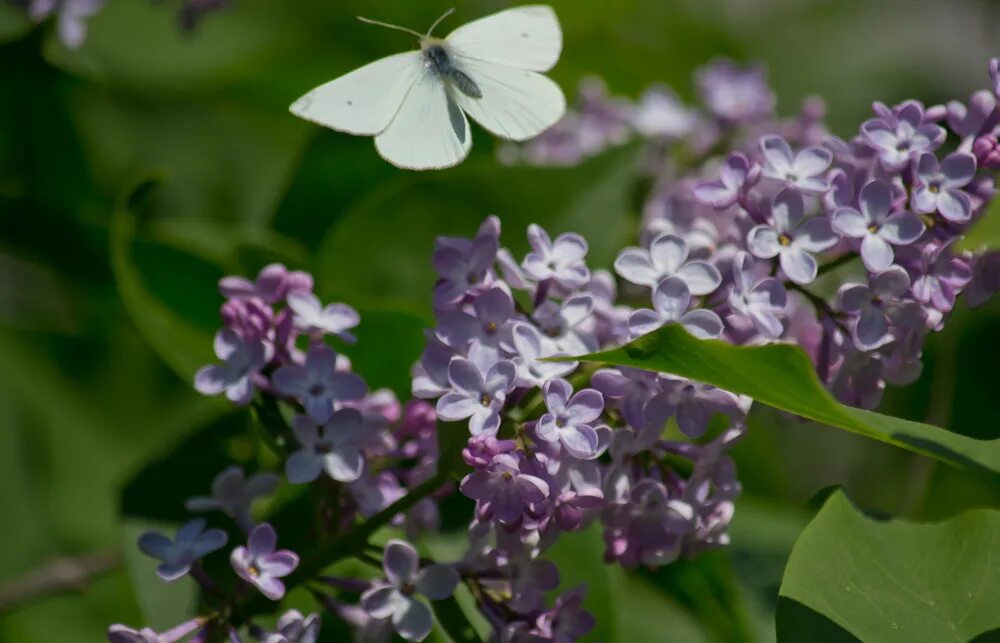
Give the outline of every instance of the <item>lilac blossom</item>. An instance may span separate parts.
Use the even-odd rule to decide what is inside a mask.
[[[411,641],[421,641],[429,635],[433,624],[432,612],[424,603],[417,600],[415,595],[421,595],[431,600],[442,600],[452,596],[460,580],[459,576],[451,567],[435,564],[421,569],[419,557],[415,548],[402,540],[390,540],[385,546],[383,563],[386,582],[379,581],[361,596],[361,606],[371,616],[378,619],[390,619],[396,632],[405,639]]]
[[[249,532],[254,524],[250,516],[251,506],[255,499],[273,494],[280,482],[279,477],[272,473],[258,473],[246,478],[241,468],[231,465],[215,477],[212,483],[212,495],[193,497],[185,501],[185,508],[193,512],[220,511],[235,519],[245,531]]]
[[[443,311],[439,316],[436,331],[437,337],[448,346],[456,348],[463,348],[470,342],[474,341],[482,346],[497,350],[500,342],[505,336],[505,330],[514,316],[515,309],[513,299],[507,291],[499,287],[493,287],[480,293],[472,303],[472,314],[458,310]]]
[[[266,304],[273,304],[285,299],[291,292],[311,292],[313,288],[313,280],[310,274],[299,271],[288,271],[284,265],[275,263],[265,266],[258,274],[255,280],[251,281],[243,277],[231,276],[221,279],[219,283],[219,289],[222,295],[229,299],[258,299]]]
[[[197,561],[208,554],[221,548],[226,544],[228,538],[225,532],[219,529],[205,529],[207,522],[203,519],[197,519],[188,522],[179,529],[173,540],[161,533],[152,531],[143,533],[138,540],[138,549],[162,562],[157,568],[157,574],[165,581],[172,582],[186,575]]]
[[[552,641],[556,643],[569,643],[577,640],[592,630],[596,623],[594,616],[582,608],[584,592],[584,587],[580,586],[560,596],[557,600],[553,608],[540,614],[535,621],[535,626],[528,633],[528,640],[541,641]]]
[[[972,259],[972,277],[966,293],[966,299],[970,307],[978,307],[989,301],[1000,289],[1000,251],[995,250],[976,254]]]
[[[693,295],[705,295],[715,290],[721,283],[721,275],[716,267],[703,260],[688,260],[688,248],[686,242],[676,235],[664,234],[653,240],[648,251],[641,248],[627,248],[618,255],[614,265],[616,272],[629,282],[655,289],[664,278],[674,276],[684,281]]]
[[[816,146],[807,148],[794,155],[786,139],[772,134],[761,139],[760,146],[766,163],[763,168],[763,176],[778,180],[790,187],[809,193],[824,193],[829,187],[829,181],[822,177],[833,161],[833,155],[829,150]]]
[[[310,348],[303,365],[289,364],[277,369],[273,376],[273,383],[276,390],[282,394],[299,399],[307,412],[317,423],[325,423],[331,416],[339,403],[347,401],[357,400],[363,397],[367,388],[363,380],[357,374],[337,370],[337,354],[326,345],[316,344]]]
[[[986,132],[996,122],[992,117],[997,105],[997,98],[991,91],[981,90],[974,93],[970,98],[968,106],[958,101],[950,101],[947,105],[947,121],[952,130],[961,137],[975,136]]]
[[[108,638],[110,643],[175,643],[183,639],[202,627],[203,621],[198,617],[184,622],[162,633],[158,633],[150,628],[134,629],[121,624],[112,625],[108,631]]]
[[[257,341],[247,341],[234,331],[227,328],[219,331],[215,336],[214,347],[216,355],[224,363],[205,366],[196,373],[194,380],[195,389],[205,395],[217,395],[224,392],[228,399],[238,405],[250,404],[254,390],[253,378],[269,361],[268,349],[264,343]]]
[[[604,538],[606,546],[605,559],[616,561],[626,568],[633,568],[639,565],[659,566],[677,559],[681,551],[682,535],[691,529],[691,524],[694,514],[689,504],[677,498],[672,498],[666,487],[658,481],[651,479],[642,479],[630,490],[622,501],[608,508]]]
[[[884,181],[876,180],[867,184],[860,192],[860,211],[847,207],[837,209],[832,218],[833,228],[842,235],[861,240],[861,256],[865,265],[870,271],[879,272],[884,271],[892,265],[894,258],[893,245],[907,245],[917,241],[926,228],[917,216],[909,212],[893,212],[893,197],[892,188]]]
[[[277,550],[277,533],[267,522],[256,526],[250,534],[247,546],[239,546],[232,551],[230,561],[234,570],[241,578],[257,588],[265,597],[277,601],[285,595],[285,585],[280,579],[292,573],[299,564],[299,558],[294,552],[287,550]]]
[[[760,66],[750,65],[741,67],[728,60],[719,60],[699,69],[696,74],[696,84],[701,99],[716,117],[725,121],[737,123],[748,123],[769,117],[773,112],[776,100],[767,84],[765,71]]]
[[[545,358],[565,355],[565,353],[560,353],[554,342],[543,334],[533,325],[526,323],[518,323],[513,326],[512,333],[512,341],[515,354],[514,360],[517,367],[518,386],[540,386],[550,379],[563,376],[577,369],[578,363],[572,361],[554,362],[540,361]]]
[[[774,278],[767,278],[758,281],[754,277],[754,261],[747,253],[739,252],[733,262],[733,274],[734,282],[728,298],[729,305],[735,314],[748,319],[762,336],[769,339],[776,339],[781,335],[783,328],[780,318],[787,304],[787,294],[781,282]]]
[[[949,312],[954,306],[958,295],[969,283],[974,276],[968,258],[951,254],[956,239],[942,244],[927,244],[920,252],[920,257],[912,287],[913,295],[917,300],[941,312]]]
[[[748,404],[732,393],[712,386],[682,379],[668,379],[670,389],[667,394],[669,401],[673,408],[678,426],[685,435],[694,439],[702,437],[715,414],[723,414],[734,420],[742,419],[748,409]]]
[[[653,293],[653,309],[640,309],[633,312],[628,319],[630,335],[635,336],[645,335],[669,323],[678,323],[693,335],[702,339],[719,337],[723,330],[722,321],[715,312],[707,309],[699,309],[689,310],[691,303],[690,290],[684,281],[675,277],[668,277],[662,281]]]
[[[862,135],[867,143],[877,151],[882,165],[889,172],[899,171],[904,167],[917,155],[934,150],[941,145],[945,137],[944,129],[933,123],[925,122],[925,111],[923,105],[916,101],[908,101],[891,110],[882,107],[880,116],[866,121],[861,128]]]
[[[355,309],[345,304],[340,303],[323,306],[320,301],[313,293],[305,291],[293,291],[287,295],[288,308],[294,313],[293,321],[295,328],[301,332],[320,335],[325,334],[331,334],[349,343],[355,343],[356,337],[348,331],[360,323],[360,317]]]
[[[753,164],[743,153],[735,152],[730,154],[720,168],[718,180],[710,181],[701,181],[695,185],[693,192],[694,197],[701,203],[720,209],[724,209],[736,203],[746,191],[758,181],[761,175],[761,169],[759,165]]]
[[[820,216],[804,219],[804,203],[802,195],[787,187],[775,196],[771,209],[772,225],[758,225],[750,230],[747,237],[748,250],[756,257],[768,259],[778,256],[782,269],[789,279],[799,284],[810,284],[817,276],[817,263],[811,252],[821,252],[834,246],[838,240],[832,230],[828,218]]]
[[[911,327],[918,326],[923,323],[923,312],[918,304],[901,298],[910,290],[911,281],[905,270],[898,266],[893,266],[874,277],[869,286],[858,284],[848,284],[842,287],[838,293],[840,307],[845,311],[858,313],[854,335],[857,346],[860,350],[869,351],[891,342],[890,323]]]
[[[267,634],[261,643],[315,643],[318,637],[322,621],[319,615],[315,613],[305,616],[299,611],[294,608],[281,615],[276,624],[276,631]]]
[[[984,135],[975,139],[973,144],[972,151],[976,158],[978,164],[981,168],[1000,169],[1000,144],[996,135]]]
[[[664,86],[654,86],[644,91],[632,116],[632,126],[643,136],[652,138],[675,139],[684,137],[696,127],[698,119],[696,112],[687,108],[672,89]]]
[[[522,263],[522,267],[526,275],[537,281],[551,280],[563,287],[570,290],[582,287],[589,281],[590,273],[584,260],[588,250],[587,242],[579,235],[574,233],[565,233],[558,236],[553,242],[545,231],[540,226],[533,224],[528,227],[528,239],[533,251],[527,255]]]
[[[290,482],[298,484],[310,482],[316,479],[323,473],[340,482],[352,482],[361,476],[364,462],[360,447],[365,427],[361,413],[354,408],[345,408],[334,412],[326,422],[320,425],[307,416],[296,416],[292,423],[292,429],[302,448],[290,455],[286,461],[286,474]]]
[[[588,294],[578,294],[567,298],[560,303],[549,300],[538,306],[533,314],[533,319],[539,328],[554,345],[556,350],[573,355],[584,354],[596,350],[597,346],[591,335],[581,328],[591,316],[594,306],[593,298]]]
[[[549,494],[549,486],[543,479],[525,471],[526,465],[523,459],[514,454],[501,453],[495,456],[487,467],[468,474],[462,481],[460,487],[462,493],[477,502],[476,516],[481,521],[495,520],[510,528],[517,528],[521,523],[525,513],[531,511],[531,506],[544,502]]]
[[[498,251],[498,234],[499,222],[486,221],[473,240],[449,241],[439,245],[435,250],[433,256],[434,266],[440,277],[435,288],[435,302],[441,306],[451,304],[465,296],[468,292],[477,290],[488,285],[492,266]]]
[[[950,221],[964,223],[970,219],[972,210],[971,197],[961,189],[971,182],[976,173],[976,158],[970,154],[958,153],[949,154],[940,164],[933,154],[927,153],[920,156],[916,171],[921,183],[914,192],[911,201],[913,210],[918,213],[930,213],[937,212]]]
[[[514,387],[517,375],[517,369],[514,363],[508,360],[500,360],[490,364],[489,360],[472,355],[472,360],[457,356],[453,357],[448,368],[449,381],[454,390],[441,397],[438,401],[436,410],[439,418],[449,421],[469,419],[469,428],[472,435],[495,434],[500,426],[500,413],[507,395]]]
[[[548,413],[541,416],[535,428],[535,433],[541,440],[551,443],[560,443],[573,458],[590,459],[597,456],[599,443],[597,431],[591,426],[602,414],[604,407],[603,397],[599,391],[592,389],[583,389],[574,394],[571,384],[563,379],[553,379],[544,384],[542,391]]]
[[[87,38],[87,29],[86,20],[101,11],[107,0],[32,0],[28,6],[28,13],[32,20],[39,22],[51,16],[56,14],[57,30],[60,41],[69,49],[79,49]]]

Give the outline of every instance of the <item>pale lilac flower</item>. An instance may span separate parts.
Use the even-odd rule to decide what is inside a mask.
[[[668,394],[670,404],[675,410],[676,421],[682,433],[693,439],[700,438],[705,432],[710,422],[715,414],[723,414],[734,420],[741,419],[749,408],[735,394],[706,384],[682,379],[669,379],[670,390]]]
[[[675,139],[684,137],[696,127],[698,120],[696,112],[686,107],[673,90],[665,86],[655,85],[644,91],[632,116],[632,127],[644,136],[652,138]]]
[[[1000,99],[1000,58],[994,57],[989,62],[988,71],[989,69],[989,76],[992,82],[992,90],[999,101]]]
[[[714,115],[721,120],[732,123],[747,123],[763,119],[772,115],[776,100],[767,84],[766,75],[762,67],[755,65],[739,66],[728,60],[718,60],[696,70],[696,83],[700,98]]]
[[[949,154],[939,165],[937,158],[931,153],[922,154],[915,170],[922,184],[914,191],[911,202],[914,211],[918,213],[929,213],[938,212],[949,221],[963,223],[971,219],[972,205],[970,196],[961,189],[971,182],[976,173],[976,158],[970,154],[960,153]]]
[[[509,453],[515,450],[517,443],[513,440],[498,440],[494,435],[482,434],[471,438],[462,452],[463,459],[471,468],[482,469],[489,465],[495,456],[501,453]]]
[[[694,198],[705,205],[710,205],[718,209],[725,209],[736,203],[746,191],[758,181],[761,175],[761,167],[753,163],[744,155],[736,151],[728,156],[720,169],[720,179],[713,181],[702,181],[696,184],[693,191]]]
[[[294,552],[287,550],[277,550],[277,533],[267,522],[256,526],[249,536],[248,545],[235,548],[231,554],[230,561],[233,568],[240,577],[257,588],[263,595],[272,600],[279,600],[285,595],[285,585],[280,579],[292,573],[299,563],[299,558]]]
[[[558,491],[554,500],[554,518],[559,528],[568,531],[574,531],[581,527],[586,513],[604,506],[604,494],[602,488],[602,469],[598,462],[592,460],[561,463],[558,474]],[[610,442],[611,429],[605,426],[607,433]],[[604,450],[603,445],[599,452]]]
[[[185,501],[185,507],[188,511],[197,512],[220,511],[236,520],[245,531],[249,532],[254,524],[250,516],[251,506],[255,499],[272,494],[280,484],[280,477],[270,472],[257,473],[246,479],[241,468],[237,466],[230,466],[217,475],[212,481],[212,495],[193,497]]]
[[[436,305],[446,305],[458,301],[468,293],[488,285],[491,274],[490,270],[498,251],[499,222],[491,218],[484,222],[473,240],[463,239],[449,239],[440,241],[432,256],[434,266],[440,277],[435,287],[434,295]]]
[[[499,578],[484,577],[480,582],[488,589],[497,593],[511,596],[506,606],[519,614],[528,614],[544,608],[545,602],[545,593],[556,589],[559,584],[559,570],[552,562],[532,557],[529,548],[514,546],[511,553],[500,547],[489,552],[491,566],[496,568]]]
[[[165,581],[172,582],[186,575],[197,561],[210,553],[223,547],[228,539],[227,534],[220,529],[205,529],[207,522],[203,519],[195,519],[180,527],[173,540],[158,532],[144,532],[138,540],[138,548],[148,555],[161,561],[156,573]]]
[[[426,399],[431,399],[439,397],[450,390],[447,372],[450,360],[455,353],[453,349],[442,343],[432,331],[425,330],[425,347],[420,359],[412,368],[412,392],[415,397]]]
[[[580,639],[594,628],[596,621],[592,614],[582,609],[585,587],[582,585],[558,597],[553,608],[540,614],[535,621],[535,627],[529,633],[529,637],[534,636],[540,641],[551,641],[555,643],[571,643]]]
[[[150,628],[134,629],[121,624],[110,625],[107,635],[110,643],[175,643],[185,638],[203,626],[203,618],[193,618],[159,634]]]
[[[331,417],[338,403],[360,399],[365,395],[367,388],[363,380],[356,374],[337,370],[337,354],[326,345],[314,344],[308,352],[304,365],[293,364],[284,366],[276,370],[272,378],[275,389],[281,394],[300,399],[307,413],[317,422],[324,423]]]
[[[862,240],[861,247],[861,257],[866,267],[873,272],[880,272],[892,265],[894,258],[893,245],[907,245],[913,243],[923,234],[925,227],[922,221],[915,215],[907,211],[892,213],[893,199],[892,187],[878,179],[867,184],[862,190],[860,196],[860,211],[845,207],[836,211],[832,218],[833,228],[842,235]]]
[[[500,426],[500,411],[503,407],[507,395],[515,386],[517,375],[517,369],[514,363],[508,360],[500,360],[490,363],[483,359],[468,359],[458,356],[452,358],[448,370],[450,382],[454,390],[444,395],[438,400],[436,411],[439,418],[448,421],[469,419],[469,428],[472,435],[495,434]]]
[[[968,106],[958,101],[950,101],[947,105],[947,118],[949,126],[961,137],[975,136],[981,134],[987,133],[989,129],[996,121],[991,118],[997,106],[997,99],[992,91],[981,90],[974,93],[970,98]]]
[[[324,307],[319,300],[313,293],[306,291],[295,291],[288,294],[287,301],[289,307],[294,314],[293,321],[295,328],[301,332],[313,334],[331,334],[349,343],[355,343],[356,337],[348,331],[360,323],[360,317],[356,310],[350,306],[342,303],[330,304]]]
[[[930,243],[920,250],[920,258],[912,288],[914,297],[919,301],[941,312],[947,312],[953,309],[958,294],[973,279],[973,272],[967,257],[955,257],[950,250],[958,238],[954,238],[950,241],[942,244]]]
[[[747,236],[747,245],[750,252],[760,258],[768,259],[778,256],[782,270],[794,283],[807,284],[815,280],[818,270],[816,261],[811,252],[821,252],[834,246],[838,240],[832,230],[828,219],[821,216],[804,219],[804,200],[796,190],[786,188],[775,196],[771,209],[772,226],[758,225],[751,229]]]
[[[762,137],[760,144],[761,150],[766,162],[762,172],[764,176],[781,181],[790,187],[809,193],[819,194],[829,189],[829,182],[823,175],[833,162],[833,154],[828,150],[819,146],[807,148],[795,155],[785,139],[776,135]]]
[[[549,486],[544,480],[525,471],[523,461],[513,454],[501,454],[496,455],[488,467],[473,472],[465,476],[460,485],[461,493],[477,501],[477,518],[483,522],[495,520],[510,528],[515,528],[521,525],[525,512],[531,511],[531,506],[545,501],[549,494]]]
[[[618,256],[614,264],[616,272],[629,282],[655,289],[664,278],[674,276],[684,281],[693,295],[706,295],[715,290],[721,283],[721,276],[717,268],[708,262],[701,260],[688,261],[688,248],[686,242],[676,235],[666,234],[654,239],[648,251],[641,248],[626,248]]]
[[[361,516],[367,518],[372,516],[381,511],[403,496],[406,492],[401,486],[399,481],[390,471],[383,471],[375,475],[365,471],[358,480],[349,484],[348,488],[357,505]]]
[[[859,350],[870,351],[889,343],[893,338],[890,332],[890,323],[912,328],[921,325],[924,320],[923,312],[918,303],[902,299],[910,289],[911,281],[905,270],[898,266],[892,266],[872,279],[869,286],[858,284],[847,284],[841,287],[838,293],[839,307],[846,312],[857,312],[859,316],[855,326],[855,341]]]
[[[571,384],[563,379],[553,379],[544,384],[542,391],[548,412],[540,417],[535,427],[535,433],[541,440],[551,443],[560,443],[567,452],[574,457],[587,460],[596,457],[599,445],[598,435],[592,424],[599,419],[604,408],[603,397],[599,391],[592,389],[583,389],[574,394]]]
[[[313,613],[306,617],[296,609],[291,609],[280,617],[276,625],[276,631],[267,634],[261,643],[315,643],[318,637],[322,621],[318,614]]]
[[[787,294],[781,282],[773,277],[757,281],[753,275],[754,262],[748,253],[739,252],[733,262],[733,273],[734,283],[728,298],[729,305],[736,314],[748,318],[760,334],[769,339],[777,339],[783,331],[780,317],[787,303]]]
[[[205,366],[195,374],[194,386],[197,391],[205,395],[215,395],[225,392],[227,398],[238,405],[246,405],[251,401],[254,390],[253,377],[270,361],[266,345],[259,341],[247,341],[234,331],[227,328],[219,331],[214,338],[214,348],[216,355],[224,363]]]
[[[224,326],[234,331],[242,337],[248,344],[257,341],[271,342],[276,317],[271,306],[256,297],[249,298],[230,298],[220,307],[220,313]]]
[[[675,277],[668,277],[661,282],[654,292],[652,297],[653,309],[640,309],[633,312],[628,321],[630,334],[634,337],[647,334],[669,323],[678,323],[693,335],[702,339],[719,337],[723,330],[722,322],[716,313],[707,309],[688,310],[691,304],[691,295],[687,285],[683,280]]]
[[[581,355],[598,349],[592,334],[584,329],[585,322],[591,317],[594,307],[593,298],[588,294],[577,294],[567,298],[558,304],[552,300],[547,300],[537,307],[532,316],[539,328],[555,346],[557,350],[572,355]]]
[[[470,342],[474,341],[485,347],[497,350],[500,342],[504,337],[504,331],[509,321],[513,318],[515,310],[513,299],[509,293],[500,287],[493,287],[478,294],[472,304],[473,314],[458,310],[448,310],[440,313],[438,317],[438,325],[435,331],[439,339],[450,347],[462,349]]]
[[[416,599],[416,595],[421,595],[431,600],[442,600],[452,596],[460,580],[459,575],[450,567],[438,564],[430,565],[421,570],[418,553],[412,545],[400,540],[391,540],[385,545],[383,563],[386,582],[378,582],[361,596],[361,606],[371,616],[378,619],[390,619],[396,632],[405,639],[411,641],[421,641],[430,634],[433,624],[432,614],[426,605]]]
[[[923,105],[916,101],[907,101],[890,111],[882,109],[880,117],[868,120],[861,127],[862,136],[878,152],[881,164],[887,171],[894,172],[901,170],[918,154],[932,151],[941,145],[946,135],[945,130],[939,126],[925,121]]]
[[[519,386],[540,386],[550,379],[563,376],[575,370],[579,362],[552,362],[540,361],[545,358],[563,355],[551,340],[543,335],[534,325],[526,323],[516,323],[512,330],[512,343],[516,354],[515,361]]]
[[[590,272],[584,260],[588,250],[588,243],[577,233],[565,233],[558,236],[553,243],[546,231],[536,224],[531,224],[528,229],[528,239],[533,251],[527,255],[522,263],[523,270],[529,277],[539,282],[550,279],[567,289],[573,290],[584,286],[590,278]]]
[[[57,30],[60,41],[69,49],[78,49],[85,41],[87,34],[86,19],[96,14],[104,7],[106,0],[31,0],[28,10],[29,16],[38,23],[53,14],[57,14]]]
[[[662,483],[654,479],[648,478],[641,480],[632,487],[624,501],[610,507],[606,516],[604,538],[606,546],[605,555],[606,560],[615,560],[628,570],[641,564],[656,567],[672,562],[680,556],[683,535],[692,529],[693,511],[690,505],[680,499],[674,498]]]
[[[313,277],[307,273],[299,271],[288,271],[284,265],[275,263],[265,266],[258,274],[256,280],[252,282],[244,277],[234,276],[225,277],[219,281],[219,290],[224,297],[231,299],[247,299],[256,298],[267,304],[273,304],[285,299],[292,292],[311,292],[313,288]]]
[[[876,354],[868,353],[848,347],[849,352],[844,359],[830,385],[831,391],[836,398],[842,403],[865,409],[875,409],[881,401],[885,387],[885,381],[883,377],[883,364]]]
[[[307,416],[298,415],[293,419],[292,429],[302,448],[290,455],[286,461],[286,474],[290,482],[297,484],[312,482],[324,472],[332,479],[342,482],[351,482],[361,477],[364,461],[360,447],[365,427],[361,413],[354,408],[345,408],[334,412],[326,422],[320,425]]]

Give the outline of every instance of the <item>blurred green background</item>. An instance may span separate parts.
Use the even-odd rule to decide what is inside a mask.
[[[195,367],[209,360],[219,301],[214,282],[225,273],[253,274],[272,259],[315,272],[319,293],[349,302],[362,310],[361,343],[349,354],[370,382],[404,392],[429,314],[432,240],[436,234],[470,234],[486,214],[497,213],[505,223],[504,243],[521,252],[525,225],[535,220],[556,232],[577,229],[592,241],[592,266],[607,266],[635,228],[627,150],[613,152],[573,169],[504,168],[495,161],[492,141],[478,129],[471,158],[459,168],[432,174],[403,173],[380,160],[369,140],[325,131],[289,116],[287,106],[307,89],[372,60],[411,46],[407,36],[355,22],[359,14],[421,29],[448,6],[426,0],[402,2],[237,0],[186,36],[176,28],[177,3],[113,0],[91,21],[88,41],[78,52],[62,49],[47,25],[35,28],[4,3],[0,11],[0,586],[58,556],[133,550],[135,532],[123,530],[118,508],[121,486],[149,460],[230,412],[224,403],[199,397],[189,386]],[[728,0],[553,0],[565,33],[564,55],[552,74],[570,96],[583,75],[598,74],[614,93],[635,97],[648,83],[665,82],[690,99],[692,69],[718,56],[766,63],[783,114],[793,114],[806,94],[823,96],[834,132],[848,137],[869,112],[870,101],[963,99],[986,83],[986,60],[1000,51],[1000,4],[967,0]],[[882,445],[816,426],[758,426],[735,452],[746,493],[737,506],[731,549],[636,577],[600,569],[596,538],[585,570],[607,599],[607,630],[621,641],[773,640],[772,616],[783,565],[794,539],[814,511],[808,499],[827,485],[843,484],[861,505],[896,515],[933,520],[970,506],[997,506],[1000,493],[972,477]],[[882,410],[984,438],[1000,437],[995,408],[1000,306],[974,311],[959,309],[946,331],[931,338],[921,382],[888,395]],[[109,622],[143,623],[144,617],[124,566],[75,593],[44,598],[0,615],[0,640],[20,643],[103,640]],[[512,3],[480,0],[460,3],[443,31]],[[151,176],[159,180],[134,211],[122,206],[131,186]]]

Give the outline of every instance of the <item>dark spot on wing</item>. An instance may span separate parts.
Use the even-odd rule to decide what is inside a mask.
[[[529,34],[525,32],[523,32],[520,34],[522,38],[528,38],[529,36]]]
[[[354,104],[353,103],[351,100],[347,100],[349,101],[346,101],[346,104],[350,106]]]
[[[453,100],[450,95],[446,95],[449,119],[453,130],[460,143],[465,144],[467,133],[467,123],[459,107]]]

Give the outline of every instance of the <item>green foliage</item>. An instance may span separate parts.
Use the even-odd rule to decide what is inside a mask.
[[[869,517],[858,511],[842,492],[833,493],[796,543],[785,572],[777,618],[778,641],[820,640],[911,641],[966,641],[1000,627],[1000,613],[995,609],[1000,596],[1000,561],[997,557],[997,540],[1000,533],[1000,511],[986,509],[965,512],[940,523],[914,523],[898,520],[886,521]]]

